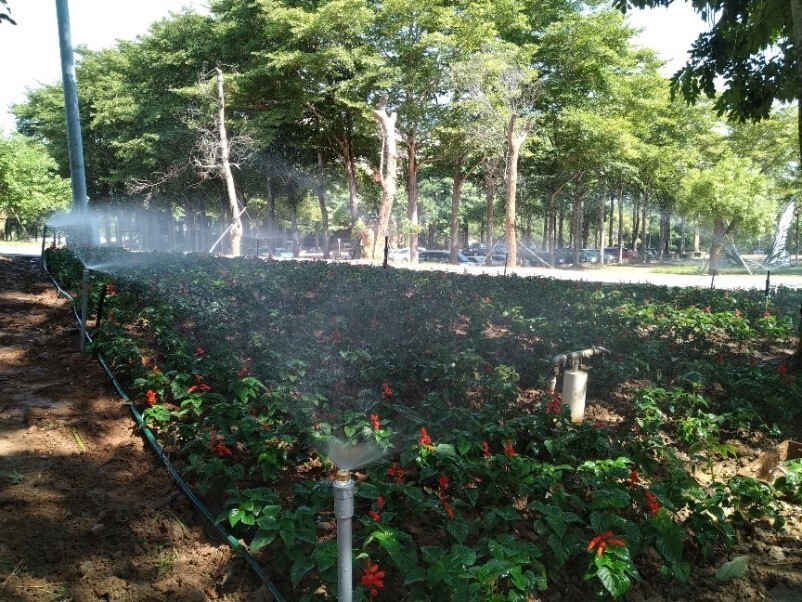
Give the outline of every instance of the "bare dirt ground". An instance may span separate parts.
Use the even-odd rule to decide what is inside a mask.
[[[271,599],[268,590],[229,547],[211,535],[215,534],[177,490],[164,467],[139,436],[128,411],[97,362],[78,352],[78,328],[67,301],[58,298],[37,257],[4,255],[0,247],[0,602],[193,601],[261,602]],[[715,566],[695,567],[690,585],[668,584],[658,575],[656,560],[627,599],[632,601],[657,602],[672,600],[719,602],[763,600],[802,602],[802,519],[796,506],[785,506],[786,531],[777,533],[762,522],[748,525],[735,549],[727,556],[749,555],[749,567],[744,577],[721,585],[715,578]],[[581,601],[565,590],[547,592],[547,600]],[[617,418],[598,406],[593,420],[613,421]],[[762,451],[750,448],[740,456],[741,465]]]
[[[127,407],[115,392],[99,364],[78,351],[78,329],[67,302],[59,297],[43,271],[38,257],[0,255],[0,600],[5,602],[184,601],[218,600],[232,602],[270,600],[268,591],[229,546],[209,536],[214,533],[177,490],[164,467],[136,432]]]

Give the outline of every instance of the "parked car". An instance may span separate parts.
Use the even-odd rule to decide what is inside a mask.
[[[420,262],[431,263],[443,263],[447,264],[450,263],[450,250],[425,250],[421,252],[420,251],[418,257]],[[475,263],[462,253],[458,251],[458,263],[462,264],[465,263]]]
[[[405,247],[390,252],[388,258],[392,261],[410,261],[410,248]],[[426,251],[426,249],[422,247],[418,247],[418,251],[420,256],[420,253]]]
[[[274,259],[292,259],[294,256],[292,251],[284,248],[274,248],[271,252]]]
[[[607,247],[604,249],[605,263],[618,262],[619,260],[619,247],[615,246],[611,247]],[[621,256],[623,262],[627,262],[638,256],[632,249],[626,248],[622,248]]]

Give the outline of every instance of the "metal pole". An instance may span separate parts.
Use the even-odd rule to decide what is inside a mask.
[[[352,568],[352,519],[354,512],[354,501],[355,485],[348,471],[341,470],[337,473],[337,477],[333,484],[334,498],[334,508],[337,527],[338,571],[338,602],[351,602],[353,597]]]
[[[88,268],[84,268],[83,273],[82,282],[81,315],[80,334],[79,349],[82,354],[85,348],[88,314],[89,281],[90,272]]]
[[[89,227],[88,216],[88,202],[79,109],[75,67],[71,34],[68,0],[56,0],[63,87],[65,103],[65,110],[73,203],[73,211],[80,220],[82,227],[79,236],[80,242],[87,244],[95,242]]]

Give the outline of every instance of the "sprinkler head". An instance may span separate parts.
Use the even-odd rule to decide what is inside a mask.
[[[336,482],[345,483],[350,482],[351,478],[350,471],[344,470],[338,470],[335,477]]]

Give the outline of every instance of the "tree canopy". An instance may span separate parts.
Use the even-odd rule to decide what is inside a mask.
[[[69,182],[58,176],[56,163],[49,155],[45,146],[20,135],[12,135],[8,137],[0,137],[0,212],[6,212],[15,217],[22,223],[38,221],[51,212],[69,207],[71,196]]]
[[[122,198],[177,221],[185,232],[198,223],[226,219],[235,198],[269,237],[299,247],[305,233],[326,251],[331,231],[354,246],[366,230],[390,235],[392,244],[416,249],[418,238],[453,251],[481,239],[489,246],[504,240],[510,260],[516,260],[519,243],[547,248],[642,244],[656,231],[651,222],[659,217],[662,248],[681,247],[679,221],[698,222],[704,214],[683,201],[693,169],[713,169],[724,156],[745,159],[738,169],[768,182],[760,209],[770,215],[739,227],[743,234],[774,219],[778,203],[797,189],[788,144],[799,120],[786,110],[772,110],[771,125],[727,122],[715,116],[758,117],[703,100],[704,74],[694,71],[699,87],[695,107],[668,98],[683,80],[662,78],[656,53],[634,45],[634,29],[607,3],[566,0],[472,0],[424,2],[417,0],[213,0],[210,14],[178,13],[154,24],[146,35],[101,51],[78,50],[77,75],[91,205],[112,208]],[[18,130],[46,145],[65,177],[68,169],[60,85],[46,84],[29,91],[26,102],[14,108]],[[232,178],[209,178],[208,143],[224,122]],[[225,76],[224,97],[209,92],[219,76]],[[726,3],[698,3],[720,17]],[[471,191],[470,210],[462,207],[462,190]],[[625,7],[648,5],[650,0],[619,1]],[[731,198],[752,193],[752,189],[735,188]],[[786,68],[787,56],[771,55]],[[217,107],[225,102],[224,121]],[[733,76],[747,76],[734,66]]]

